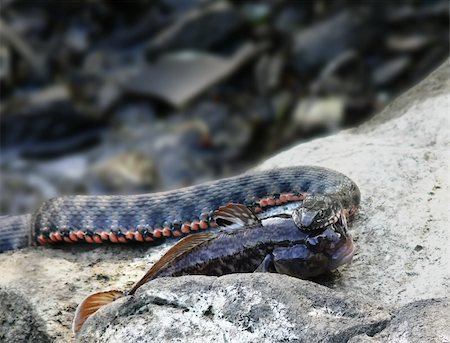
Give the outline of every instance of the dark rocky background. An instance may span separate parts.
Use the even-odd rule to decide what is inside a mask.
[[[62,194],[104,194],[145,192],[179,187],[239,172],[246,169],[286,146],[363,122],[403,90],[415,84],[448,56],[449,12],[447,1],[284,1],[240,1],[172,0],[119,2],[109,1],[36,1],[2,0],[0,30],[0,70],[1,214],[29,213],[45,199]]]

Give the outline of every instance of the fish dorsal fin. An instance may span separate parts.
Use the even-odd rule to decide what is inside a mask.
[[[102,307],[110,303],[123,296],[123,292],[115,290],[110,291],[102,292],[92,294],[87,297],[78,305],[73,322],[72,329],[74,333],[77,333],[88,318]]]
[[[229,203],[229,204],[219,208],[214,214],[216,220],[223,220],[232,223],[228,225],[235,225],[239,227],[251,227],[261,223],[254,213],[246,206],[242,204]]]
[[[144,284],[154,278],[154,276],[164,268],[173,262],[178,258],[192,249],[208,241],[217,236],[216,234],[212,233],[204,233],[202,234],[195,234],[188,236],[181,240],[164,254],[147,272],[133,287],[128,294],[134,294],[137,289]]]

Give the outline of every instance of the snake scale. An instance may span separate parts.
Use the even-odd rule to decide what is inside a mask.
[[[294,210],[305,204],[307,197],[312,195],[311,206],[320,208],[315,210],[315,222],[321,216],[327,216],[326,221],[342,213],[347,217],[354,213],[359,206],[360,194],[358,187],[349,177],[330,169],[311,166],[298,166],[243,174],[236,176],[170,191],[136,195],[85,196],[69,196],[57,197],[44,202],[33,214],[0,217],[0,251],[18,248],[35,244],[72,243],[81,242],[94,243],[161,242],[167,237],[180,237],[195,232],[206,230],[217,226],[213,215],[215,210],[228,203],[238,203],[247,205],[260,219],[287,214],[292,215]]]

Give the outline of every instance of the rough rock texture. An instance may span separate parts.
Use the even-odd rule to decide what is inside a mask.
[[[32,306],[27,301],[23,295],[18,294],[11,290],[0,288],[0,342],[39,342],[44,343],[52,341],[48,335],[43,331],[43,321],[35,312]]]
[[[80,335],[80,340],[91,341],[117,337],[129,342],[141,342],[145,329],[147,337],[175,337],[177,331],[186,338],[211,337],[218,341],[234,342],[237,332],[244,332],[242,337],[250,341],[272,341],[284,338],[289,341],[316,341],[325,336],[314,336],[313,332],[328,330],[327,340],[339,342],[349,339],[353,342],[449,341],[448,322],[448,296],[450,290],[449,251],[449,162],[450,65],[448,61],[427,79],[403,95],[382,112],[361,127],[297,146],[268,160],[257,168],[265,169],[298,164],[310,164],[330,167],[345,173],[357,182],[362,192],[362,208],[351,228],[358,250],[353,263],[341,269],[325,282],[333,291],[309,282],[295,280],[279,275],[242,275],[213,278],[192,277],[157,280],[149,284],[134,298],[125,298],[105,308],[92,318]],[[106,246],[99,249],[72,247],[62,249],[34,248],[0,254],[0,284],[22,294],[23,300],[33,308],[29,315],[37,322],[43,322],[42,330],[54,341],[71,342],[75,340],[69,329],[76,305],[89,293],[109,289],[127,289],[169,246],[141,248]],[[22,318],[1,306],[0,311],[1,325],[7,324],[9,332],[22,326]],[[301,287],[278,292],[277,288],[296,283]],[[208,294],[197,299],[193,294],[201,295],[201,291],[192,292],[194,285]],[[184,325],[187,318],[195,319],[195,328]],[[177,303],[189,309],[189,317],[179,309]],[[303,314],[308,307],[310,316]],[[336,326],[340,315],[341,327]],[[240,297],[251,300],[239,302]]]
[[[450,342],[450,329],[448,325],[450,321],[450,302],[448,298],[446,299],[436,299],[422,300],[405,305],[393,313],[393,318],[383,330],[371,337],[366,334],[355,336],[348,343],[365,342]]]
[[[257,273],[253,274],[229,275],[220,278],[201,276],[183,277],[175,280],[167,278],[157,280],[142,287],[135,296],[122,299],[87,321],[79,337],[80,342],[174,342],[232,342],[329,341],[345,341],[359,333],[363,333],[372,336],[384,328],[390,318],[389,314],[361,299],[349,299],[345,293],[340,293],[320,285],[286,276]]]

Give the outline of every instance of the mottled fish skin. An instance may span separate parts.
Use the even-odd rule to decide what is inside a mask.
[[[272,251],[276,247],[285,247],[304,242],[308,235],[297,227],[292,219],[282,218],[270,218],[265,220],[263,224],[250,228],[237,229],[231,232],[219,234],[213,239],[198,247],[193,249],[166,269],[157,274],[156,277],[190,275],[195,274],[217,276],[233,273],[253,272],[262,262],[265,256]]]
[[[59,197],[46,201],[34,214],[31,223],[35,237],[40,244],[63,242],[78,242],[99,243],[106,241],[117,243],[125,243],[131,241],[140,241],[157,242],[166,237],[180,237],[193,232],[215,227],[212,212],[227,203],[236,203],[247,204],[261,219],[288,212],[288,204],[298,203],[305,194],[326,194],[338,199],[344,208],[356,208],[360,200],[360,192],[355,183],[345,175],[330,169],[310,166],[299,166],[273,170],[250,173],[180,189],[158,193],[122,196],[79,196]]]
[[[219,276],[234,273],[245,273],[254,272],[262,263],[267,256],[275,252],[284,255],[283,265],[285,269],[282,273],[291,275],[300,278],[307,278],[318,275],[336,268],[342,264],[349,262],[353,253],[353,244],[351,238],[348,234],[342,235],[329,228],[315,236],[298,228],[292,218],[276,218],[269,218],[254,226],[241,228],[225,233],[220,233],[201,244],[192,248],[172,261],[166,266],[151,274],[149,278],[144,276],[131,290],[128,294],[132,294],[143,284],[155,278],[188,275],[200,275]],[[352,250],[345,254],[346,260],[337,261],[334,252],[348,247]],[[299,263],[298,256],[285,249],[300,248],[305,259]],[[317,251],[317,236],[326,241],[321,243],[320,251]],[[293,256],[291,261],[289,256]]]

